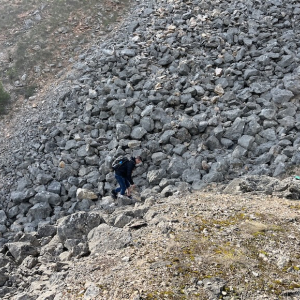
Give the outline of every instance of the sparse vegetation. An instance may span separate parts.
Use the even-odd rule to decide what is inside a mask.
[[[36,88],[37,90],[37,85],[29,85],[31,86],[26,86],[24,89],[24,97],[27,98],[28,98],[34,95]]]
[[[44,83],[53,80],[55,75],[63,68],[69,65],[69,59],[76,56],[82,51],[96,38],[108,32],[108,26],[117,20],[124,12],[130,0],[116,1],[105,0],[100,3],[96,0],[80,1],[81,0],[63,1],[55,1],[51,0],[46,2],[30,0],[21,0],[19,1],[5,1],[1,4],[0,19],[1,35],[0,44],[4,59],[1,61],[0,68],[1,79],[3,83],[9,83],[13,85],[15,81],[19,81],[22,76],[26,73],[26,83],[27,87],[23,88],[19,86],[11,90],[11,95],[18,95],[23,92],[26,97],[30,97],[35,89],[45,85]],[[43,85],[39,84],[43,81]]]
[[[0,114],[3,114],[5,111],[7,105],[10,99],[10,96],[8,92],[6,91],[5,90],[1,82],[0,83]]]

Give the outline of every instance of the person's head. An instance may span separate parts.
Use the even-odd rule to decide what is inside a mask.
[[[137,166],[139,164],[142,163],[142,158],[140,156],[136,156],[138,157],[135,157],[135,162]]]

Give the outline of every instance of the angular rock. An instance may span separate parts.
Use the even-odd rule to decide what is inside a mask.
[[[294,95],[291,91],[278,88],[273,88],[271,91],[272,96],[272,100],[277,104],[282,104],[288,102],[292,99]]]
[[[49,204],[46,202],[42,202],[44,203],[38,203],[31,207],[28,212],[26,216],[31,217],[32,221],[36,221],[43,220],[50,216],[51,212],[51,208]]]
[[[61,183],[57,181],[52,181],[48,186],[47,188],[48,192],[60,195],[61,189]]]
[[[9,278],[9,277],[7,273],[4,273],[5,269],[4,268],[0,268],[0,287],[2,287],[6,282]]]
[[[140,140],[147,132],[143,127],[134,127],[130,135],[132,139]]]
[[[36,194],[35,197],[30,200],[30,203],[34,204],[41,203],[46,203],[50,204],[54,206],[60,205],[62,200],[61,201],[61,197],[58,194],[46,191],[43,191]]]
[[[76,192],[76,196],[78,200],[87,199],[94,200],[98,199],[98,197],[94,192],[87,189],[79,188]]]
[[[231,127],[228,128],[225,132],[223,137],[226,138],[233,140],[238,140],[241,136],[244,130],[245,125],[245,121],[242,119],[238,117],[239,118],[236,118]]]
[[[104,220],[99,214],[91,212],[79,212],[69,216],[59,219],[57,225],[57,232],[58,236],[62,242],[68,239],[85,239],[86,235],[95,227],[101,224]]]
[[[125,214],[121,214],[115,219],[114,226],[117,227],[122,228],[126,225],[130,223],[133,219],[133,217],[129,216],[128,216]]]
[[[30,243],[26,242],[14,242],[10,243],[7,243],[6,246],[7,246],[9,251],[14,258],[16,262],[16,263],[21,264],[24,259],[30,255],[34,257],[38,255],[38,251],[36,247],[32,246]]]
[[[149,171],[147,174],[147,179],[149,183],[154,185],[159,184],[159,183],[166,175],[166,171],[163,169],[159,169],[157,170]]]
[[[116,127],[116,133],[118,140],[123,139],[129,137],[131,133],[131,129],[128,125],[124,124],[117,124]]]
[[[252,136],[246,135],[241,136],[238,140],[238,144],[242,147],[248,150],[250,148],[251,148],[255,140],[256,139]]]
[[[115,227],[112,227],[106,224],[100,224],[99,226],[91,230],[88,235],[88,241],[89,249],[92,254],[101,253],[105,253],[108,251],[120,249],[124,248],[130,245],[132,239],[131,234],[127,231],[123,229]]]

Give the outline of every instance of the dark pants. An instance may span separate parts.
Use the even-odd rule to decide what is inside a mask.
[[[115,174],[115,177],[120,186],[116,189],[115,190],[116,193],[120,192],[121,195],[124,195],[126,190],[130,185],[129,181],[123,177]]]

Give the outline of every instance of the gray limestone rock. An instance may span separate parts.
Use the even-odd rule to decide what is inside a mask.
[[[277,138],[276,131],[275,133],[275,128],[269,128],[265,130],[264,130],[259,133],[260,136],[268,140],[269,141],[275,141]]]
[[[133,219],[134,218],[130,216],[126,216],[128,215],[121,213],[123,214],[118,215],[116,219],[115,218],[114,226],[117,227],[122,228],[126,225],[130,223]]]
[[[105,253],[110,250],[122,249],[130,245],[132,238],[130,232],[120,228],[110,226],[106,224],[101,224],[97,227],[96,227],[89,232],[87,237],[89,249],[92,254],[101,253]]]
[[[56,206],[61,204],[61,198],[58,194],[49,192],[47,191],[43,191],[38,193],[33,197],[35,198],[30,199],[30,203],[34,204],[43,203],[47,203],[53,206]]]
[[[159,143],[163,144],[167,144],[169,141],[171,137],[175,135],[175,131],[173,130],[167,130],[160,136],[159,141]]]
[[[8,264],[12,262],[11,258],[1,253],[0,254],[0,268],[4,267]]]
[[[222,115],[228,119],[228,120],[233,121],[237,118],[241,116],[242,114],[242,110],[238,108],[237,109],[231,110],[226,111],[222,112]]]
[[[170,55],[166,55],[158,61],[158,64],[162,66],[166,66],[173,62],[174,61],[174,57]]]
[[[155,185],[159,184],[159,183],[166,175],[166,170],[162,169],[157,169],[159,170],[153,170],[148,172],[147,175],[147,179],[149,183]]]
[[[118,196],[117,201],[118,206],[123,206],[130,205],[135,203],[135,200],[130,198],[126,196]]]
[[[27,216],[31,218],[33,220],[31,221],[36,221],[43,220],[50,216],[51,212],[51,208],[48,202],[44,202],[40,203],[37,203],[30,208],[27,214]]]
[[[17,204],[19,204],[23,202],[26,202],[27,200],[35,195],[35,192],[31,190],[25,190],[21,192],[17,191],[13,191],[10,196],[11,201]]]
[[[154,165],[160,165],[161,162],[167,158],[167,155],[165,153],[161,152],[155,152],[157,153],[153,153],[151,157],[152,161]]]
[[[177,156],[173,156],[171,159],[167,168],[167,173],[172,174],[170,175],[174,178],[180,177],[182,175],[183,171],[187,169],[187,164],[185,160],[180,157]]]
[[[147,130],[142,127],[134,127],[130,135],[132,139],[140,140],[147,132]]]
[[[89,250],[87,242],[85,242],[80,239],[67,239],[64,243],[64,247],[68,249],[72,257],[81,258],[79,257],[85,256],[89,254]]]
[[[297,73],[295,74],[286,74],[284,78],[283,77],[283,81],[285,89],[289,90],[290,91],[295,95],[299,95],[300,93],[300,79],[299,72],[297,75]],[[296,69],[299,70],[299,69],[300,68]]]
[[[274,109],[263,109],[260,114],[259,116],[263,119],[273,120],[276,114],[276,110]]]
[[[148,133],[153,131],[155,127],[153,119],[149,117],[144,117],[140,120],[140,124]]]
[[[131,133],[131,129],[128,125],[124,124],[117,124],[116,127],[116,133],[118,140],[123,139],[129,137]]]
[[[177,188],[176,187],[172,185],[169,185],[165,187],[160,193],[162,197],[168,197],[173,195],[177,190]]]
[[[26,242],[13,242],[11,243],[7,243],[6,246],[7,246],[9,251],[14,258],[16,262],[16,263],[21,264],[24,259],[29,256],[34,256],[34,257],[38,255],[38,251],[36,247],[32,246],[30,243]]]
[[[66,241],[68,239],[85,239],[86,235],[95,227],[101,224],[103,221],[102,217],[98,214],[93,212],[79,212],[69,216],[59,219],[57,225],[57,232],[58,236],[62,242]]]
[[[47,237],[51,236],[52,237],[56,234],[57,230],[56,226],[48,224],[43,224],[41,222],[38,226],[38,228],[37,232],[38,236],[42,238],[43,237]]]
[[[284,89],[277,88],[273,88],[271,91],[272,96],[272,100],[277,104],[282,104],[286,102],[289,102],[294,95],[291,91]]]
[[[36,182],[41,185],[45,185],[53,179],[51,175],[41,173],[39,174],[38,174],[36,178]]]
[[[4,271],[6,270],[4,268],[0,268],[0,287],[2,287],[6,282],[9,278],[8,273]]]
[[[61,190],[61,186],[62,186],[60,182],[56,181],[52,181],[48,186],[47,188],[48,192],[60,195]]]
[[[11,240],[18,231],[31,232],[37,230],[44,241],[54,234],[55,228],[49,228],[50,236],[40,228],[41,224],[52,224],[62,216],[81,210],[101,209],[114,210],[136,202],[129,199],[118,199],[115,204],[108,195],[115,181],[109,165],[115,155],[142,155],[144,161],[143,166],[136,169],[134,174],[143,199],[152,199],[159,193],[169,196],[181,181],[183,188],[191,184],[194,189],[200,189],[208,183],[238,176],[246,173],[276,176],[300,163],[299,146],[300,115],[299,110],[300,76],[297,30],[297,16],[300,11],[297,3],[284,0],[269,2],[251,1],[252,15],[244,14],[245,3],[226,3],[222,0],[218,5],[224,16],[215,16],[214,3],[201,3],[205,20],[196,11],[196,3],[152,3],[149,7],[139,2],[132,18],[99,48],[95,47],[78,57],[78,61],[63,82],[53,90],[41,108],[39,117],[31,110],[25,120],[21,118],[17,132],[18,142],[12,136],[2,144],[12,151],[1,151],[1,178],[8,183],[1,191],[0,230],[4,240]],[[77,189],[86,189],[92,193],[92,198],[87,194],[76,199]],[[286,197],[297,198],[297,187],[285,192]],[[88,230],[82,229],[76,223],[75,230],[81,236],[86,235]],[[55,251],[51,245],[51,252],[60,255],[63,250],[62,243]],[[73,250],[61,255],[66,260]],[[206,36],[199,34],[205,25]],[[83,224],[90,223],[84,218]],[[67,239],[80,239],[72,236]]]
[[[238,117],[239,118],[236,118],[232,125],[227,129],[226,130],[223,137],[226,138],[233,140],[238,140],[241,136],[244,130],[245,125],[245,121],[242,119]]]
[[[254,136],[260,131],[262,127],[257,121],[253,120],[251,120],[245,127],[244,133],[245,135]]]
[[[174,153],[180,156],[184,154],[184,152],[185,154],[187,150],[187,146],[186,145],[178,144],[173,148],[172,152],[173,150],[173,154]]]
[[[199,169],[187,169],[183,172],[182,176],[182,180],[188,183],[192,183],[201,179],[201,174]]]
[[[225,138],[221,138],[220,141],[221,145],[225,147],[226,148],[228,148],[232,146],[233,144],[234,146],[234,142],[232,140]]]
[[[84,145],[83,145],[78,149],[77,154],[79,157],[83,157],[90,156],[94,154],[94,148],[92,147],[88,144]]]
[[[38,258],[34,257],[30,255],[31,256],[27,256],[23,261],[21,265],[21,267],[25,268],[30,269],[34,268],[38,263]]]
[[[255,140],[256,139],[252,136],[246,135],[241,136],[238,140],[238,144],[242,147],[248,150],[250,148],[251,148]]]
[[[223,173],[212,170],[207,174],[202,177],[203,182],[207,183],[216,182],[220,182],[224,180],[224,176]]]
[[[213,151],[213,150],[221,148],[221,145],[219,140],[214,136],[210,136],[206,141],[206,145],[208,149]]]
[[[0,210],[0,224],[5,224],[7,220],[8,219],[6,214],[4,210]]]
[[[69,140],[67,141],[66,142],[65,146],[65,150],[68,150],[66,151],[73,149],[73,148],[77,148],[77,141],[73,140]]]

